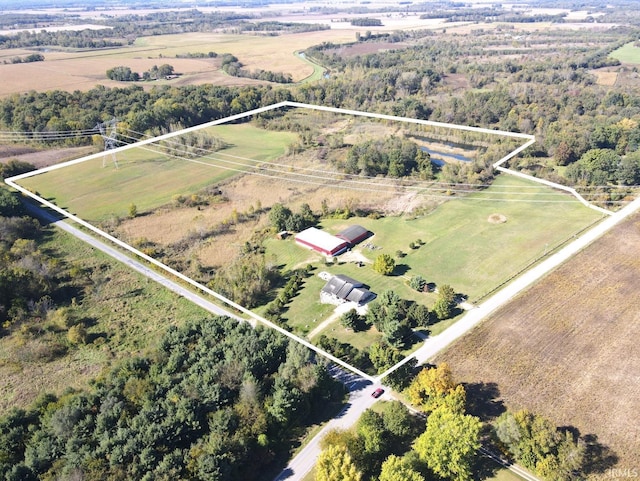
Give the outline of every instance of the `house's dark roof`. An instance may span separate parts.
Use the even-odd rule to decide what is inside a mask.
[[[365,228],[359,225],[352,225],[341,231],[336,236],[352,244],[356,243],[371,235],[371,232]]]
[[[372,294],[368,289],[362,288],[357,287],[352,289],[350,293],[347,295],[346,300],[358,303],[361,303],[369,298]]]
[[[373,295],[361,282],[344,275],[336,275],[329,280],[322,290],[322,292],[332,295],[340,299],[361,303]]]

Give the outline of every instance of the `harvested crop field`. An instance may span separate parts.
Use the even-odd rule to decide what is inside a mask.
[[[640,408],[640,353],[637,342],[640,325],[640,297],[637,292],[640,281],[640,215],[636,214],[569,261],[462,339],[437,358],[437,362],[446,361],[451,364],[457,379],[464,382],[496,383],[502,400],[511,409],[525,408],[543,414],[560,426],[574,426],[584,435],[596,435],[600,443],[609,447],[618,459],[615,468],[632,470],[640,467],[640,429],[638,423]]]
[[[58,163],[89,155],[93,152],[94,148],[90,146],[61,148],[60,149],[40,150],[33,148],[20,145],[0,145],[0,163],[8,162],[11,160],[16,160],[28,163],[39,169]]]
[[[192,33],[138,38],[135,45],[120,48],[79,51],[48,51],[43,62],[1,64],[0,98],[32,90],[41,91],[56,89],[71,91],[79,90],[86,91],[98,85],[110,87],[121,87],[134,84],[147,88],[164,84],[179,86],[212,83],[218,85],[253,85],[267,83],[247,78],[229,76],[220,69],[221,58],[179,58],[190,54],[231,53],[249,70],[260,69],[288,73],[297,82],[313,75],[314,67],[294,53],[325,41],[342,42],[353,39],[351,32],[324,30],[297,34],[283,34],[278,36],[234,35],[207,33]],[[118,82],[107,78],[106,71],[117,66],[126,66],[139,73],[165,63],[170,64],[180,76],[176,79],[147,82]],[[34,53],[23,49],[9,49],[0,54],[0,63],[17,56]]]

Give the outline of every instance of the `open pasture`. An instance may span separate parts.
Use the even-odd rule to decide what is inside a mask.
[[[549,275],[438,356],[436,362],[447,361],[452,368],[456,379],[471,383],[496,383],[502,400],[512,410],[525,408],[544,415],[560,426],[574,426],[583,435],[596,435],[599,442],[608,447],[619,460],[613,467],[621,471],[635,469],[640,465],[640,452],[638,448],[638,413],[640,409],[640,359],[637,342],[640,325],[640,298],[637,293],[640,282],[640,218],[637,214],[618,226]],[[605,471],[593,479],[604,479]]]
[[[624,63],[635,64],[640,64],[640,47],[636,47],[635,42],[631,42],[611,52],[610,56],[614,58],[619,60]]]
[[[209,129],[208,133],[225,141],[230,146],[210,157],[191,159],[164,154],[155,147],[132,148],[117,154],[118,169],[113,164],[111,154],[62,169],[52,171],[22,180],[23,185],[55,201],[59,205],[88,220],[100,221],[110,216],[126,216],[130,205],[135,203],[140,213],[170,202],[174,195],[189,195],[207,186],[224,180],[236,174],[237,170],[254,162],[246,160],[250,155],[253,160],[266,161],[282,155],[287,145],[296,138],[295,134],[284,132],[269,132],[243,124],[232,126],[216,126]]]

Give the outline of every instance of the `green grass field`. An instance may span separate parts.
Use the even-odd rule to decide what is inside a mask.
[[[449,284],[472,301],[485,295],[536,260],[603,216],[599,213],[584,206],[570,196],[557,193],[549,188],[524,180],[502,175],[485,191],[459,199],[453,198],[427,215],[417,218],[406,216],[392,216],[380,219],[354,218],[347,220],[323,220],[322,227],[333,234],[350,224],[360,224],[373,232],[374,236],[365,241],[376,246],[375,251],[358,245],[358,250],[372,262],[379,253],[387,253],[394,257],[398,250],[407,255],[396,260],[396,270],[392,276],[382,276],[374,272],[369,264],[359,268],[354,263],[342,263],[336,266],[319,265],[319,269],[351,276],[369,285],[376,293],[392,288],[402,297],[418,301],[435,299],[434,295],[415,292],[407,286],[408,278],[418,274],[437,284]],[[290,268],[309,258],[310,253],[290,239],[283,241],[267,240],[267,252],[274,254],[279,262]],[[489,222],[489,216],[497,213],[506,217],[506,222],[498,224]],[[421,240],[424,244],[412,250],[408,244]]]
[[[375,234],[364,242],[377,246],[374,251],[361,245],[356,248],[372,262],[379,253],[387,253],[395,257],[397,250],[406,255],[396,260],[397,266],[393,276],[383,276],[373,271],[371,262],[361,267],[350,261],[327,265],[321,255],[298,246],[292,238],[284,240],[269,239],[265,243],[268,254],[287,270],[310,262],[315,268],[313,278],[308,279],[302,292],[291,301],[283,317],[296,332],[306,334],[331,314],[333,307],[319,303],[319,293],[324,283],[316,274],[321,271],[347,275],[367,284],[376,294],[391,289],[402,298],[413,300],[431,307],[436,299],[435,293],[419,293],[409,287],[408,280],[418,274],[437,285],[449,284],[472,301],[480,299],[599,219],[602,215],[584,206],[569,196],[532,182],[503,175],[498,177],[492,186],[482,192],[458,199],[453,198],[427,215],[418,218],[397,216],[379,219],[355,218],[347,220],[323,220],[322,227],[333,234],[350,224],[361,224]],[[347,332],[336,321],[321,332],[364,349],[378,338],[375,334]],[[430,329],[432,335],[441,332],[457,319],[440,321]],[[497,224],[489,222],[489,216],[497,213],[504,215],[506,222]],[[420,240],[424,243],[419,248],[411,249],[408,244]]]
[[[640,48],[634,46],[634,42],[631,42],[611,52],[609,56],[616,59],[620,60],[622,62],[636,64],[640,64]]]
[[[171,157],[149,149],[154,147],[133,148],[117,154],[119,168],[115,169],[110,154],[106,156],[107,167],[102,168],[103,159],[99,158],[22,180],[21,185],[39,193],[65,209],[87,220],[98,222],[110,216],[126,217],[130,203],[135,204],[140,213],[170,202],[173,196],[178,194],[187,195],[237,174],[244,166],[255,164],[250,159],[257,161],[271,160],[283,154],[286,146],[295,140],[296,134],[284,132],[271,132],[256,128],[248,124],[211,126],[207,131],[217,138],[221,138],[231,146],[215,154],[215,159],[208,158],[188,159]]]

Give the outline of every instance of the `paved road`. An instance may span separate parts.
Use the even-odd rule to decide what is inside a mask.
[[[349,401],[340,413],[324,426],[322,430],[293,458],[288,465],[274,481],[288,481],[301,480],[312,469],[321,450],[319,444],[321,440],[328,431],[334,429],[348,429],[356,423],[362,413],[378,401],[370,395],[377,388],[382,387],[386,392],[379,399],[388,398],[390,389],[378,383],[374,384],[352,373],[343,370],[334,365],[329,369],[332,376],[345,384],[349,390]]]
[[[206,310],[216,315],[228,316],[238,320],[246,320],[230,312],[211,302],[199,295],[189,290],[160,273],[148,267],[142,263],[102,242],[96,238],[84,232],[57,218],[49,212],[30,203],[25,203],[26,208],[35,216],[67,232],[126,265],[132,269],[155,281]]]

